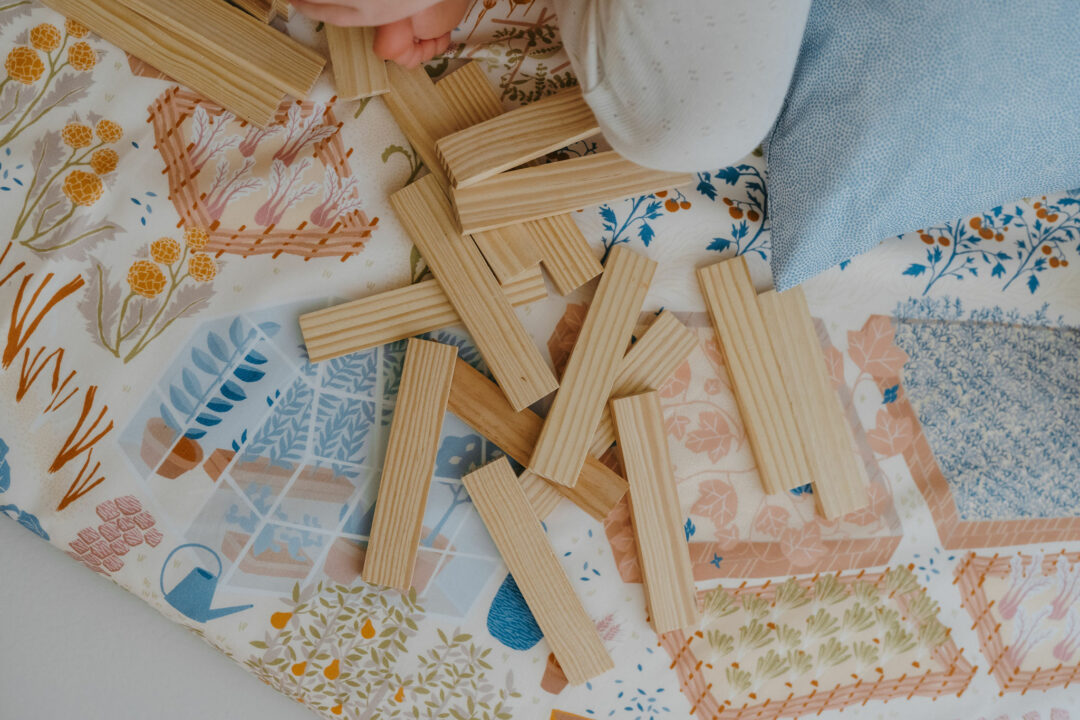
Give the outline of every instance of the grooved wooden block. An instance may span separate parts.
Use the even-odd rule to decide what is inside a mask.
[[[830,379],[815,327],[801,287],[797,287],[782,293],[772,291],[759,295],[758,300],[765,326],[778,360],[781,373],[792,403],[810,468],[815,500],[821,513],[828,519],[835,519],[869,504],[866,470],[854,446],[850,428]]]
[[[391,90],[381,97],[403,133],[430,172],[438,181],[442,188],[449,188],[449,180],[438,158],[435,148],[437,139],[455,131],[455,118],[442,94],[437,91],[434,84],[422,66],[409,70],[391,62],[386,65]]]
[[[318,362],[461,323],[461,319],[437,280],[430,279],[421,282],[305,314],[300,317],[301,332],[311,361]],[[517,306],[534,302],[548,297],[544,280],[538,267],[511,283],[502,285],[502,290],[510,304]]]
[[[451,179],[457,187],[466,187],[598,133],[599,126],[580,89],[575,87],[533,102],[447,136],[438,141],[437,148]]]
[[[501,458],[464,477],[463,483],[551,649],[570,683],[578,685],[613,668],[613,662],[599,637],[594,623],[584,610],[554,552],[537,516],[532,509],[506,458]]]
[[[700,619],[698,611],[688,548],[682,524],[682,514],[675,482],[659,398],[655,391],[611,401],[619,440],[619,446],[630,488],[632,522],[653,625],[658,634],[695,627]]]
[[[622,158],[612,151],[553,163],[509,171],[467,187],[453,189],[453,196],[462,231],[470,233],[569,212],[593,205],[688,184],[692,181],[692,175],[647,169]]]
[[[499,115],[503,112],[502,103],[478,62],[473,61],[465,64],[436,83],[436,88],[441,94],[453,114],[455,127],[459,130],[483,122]]]
[[[433,176],[427,176],[392,195],[391,202],[401,221],[459,315],[513,407],[519,411],[556,389],[559,384],[536,346],[520,322],[473,241],[459,234],[455,229],[449,202]]]
[[[565,213],[526,222],[521,225],[531,237],[552,282],[560,295],[566,295],[601,274],[603,268],[595,252],[590,246],[571,215]]]
[[[272,0],[272,5],[275,16],[287,20],[291,18],[295,9],[288,0]]]
[[[614,381],[632,335],[633,328],[656,267],[655,262],[620,245],[610,255],[598,288],[564,372],[561,388],[556,395],[529,463],[529,469],[559,484],[573,487],[588,452],[591,438],[609,398]]]
[[[457,356],[456,346],[414,339],[408,342],[371,529],[362,575],[365,582],[391,587],[404,591],[411,585],[425,508]]]
[[[248,13],[265,23],[269,23],[273,18],[275,14],[275,8],[270,0],[232,0],[236,5]]]
[[[686,359],[697,344],[697,338],[671,313],[665,310],[657,317],[624,357],[612,387],[611,397],[616,398],[658,389]],[[610,412],[610,407],[606,406],[592,438],[589,454],[599,457],[617,440]]]
[[[778,363],[763,322],[745,259],[740,257],[698,269],[699,283],[723,353],[735,396],[763,486],[768,493],[778,493],[809,483],[808,465],[792,408],[781,378]]]
[[[385,93],[389,91],[389,81],[385,62],[376,56],[373,49],[375,27],[340,27],[326,23],[325,30],[328,43],[335,85],[339,97],[346,99],[362,98]]]
[[[511,407],[498,387],[466,362],[458,359],[447,408],[451,412],[515,460],[523,464],[527,462],[542,428],[543,419],[528,409],[517,412]],[[597,459],[589,456],[583,466],[577,484],[572,488],[557,486],[528,471],[519,478],[534,509],[541,518],[547,517],[564,495],[595,518],[602,521],[623,496],[627,488],[625,480]]]

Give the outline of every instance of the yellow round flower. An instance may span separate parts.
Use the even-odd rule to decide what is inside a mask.
[[[217,269],[216,265],[212,257],[205,253],[198,253],[191,256],[188,262],[188,270],[193,279],[199,282],[209,282],[215,277]]]
[[[33,47],[44,52],[50,52],[57,49],[60,46],[62,39],[60,32],[54,25],[47,23],[36,25],[30,32],[30,40]]]
[[[87,42],[77,42],[68,49],[67,57],[70,64],[75,70],[82,71],[90,71],[96,64],[96,53]]]
[[[109,148],[103,148],[97,150],[92,154],[90,162],[91,168],[99,175],[107,174],[115,170],[118,164],[118,154],[113,150]]]
[[[116,122],[106,119],[101,119],[96,126],[96,130],[99,138],[102,142],[109,143],[114,143],[118,141],[122,138],[123,132],[122,127]]]
[[[150,253],[154,261],[167,265],[170,265],[178,260],[181,254],[182,247],[176,240],[167,237],[163,237],[151,243]]]
[[[78,21],[71,19],[67,19],[65,23],[65,29],[69,35],[78,38],[82,38],[89,34],[89,29]]]
[[[79,170],[73,170],[63,181],[62,190],[72,203],[82,206],[91,206],[102,196],[104,187],[102,181],[98,175]]]
[[[5,61],[5,68],[10,78],[25,85],[31,85],[41,77],[45,69],[44,63],[34,49],[26,46],[19,46],[12,49],[8,54]]]
[[[64,143],[70,147],[77,149],[87,147],[93,142],[93,131],[91,127],[80,123],[69,123],[62,129],[62,138]]]
[[[153,298],[162,292],[167,284],[166,276],[156,264],[148,260],[138,260],[131,265],[126,280],[133,291],[147,298]]]
[[[205,229],[198,227],[187,227],[184,234],[187,247],[193,251],[198,251],[204,249],[207,245],[209,241],[209,235]]]

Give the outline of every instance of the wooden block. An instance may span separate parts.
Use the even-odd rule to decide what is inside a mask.
[[[264,82],[252,82],[240,73],[233,73],[223,69],[221,57],[211,49],[200,48],[197,53],[183,36],[133,11],[118,0],[42,0],[46,6],[85,25],[104,39],[162,71],[178,82],[188,86],[233,112],[239,117],[260,126],[266,126],[273,120],[284,94],[282,90]]]
[[[455,346],[411,338],[408,343],[362,574],[364,581],[405,591],[411,586],[426,504],[457,355]]]
[[[567,214],[547,217],[525,222],[522,226],[531,236],[544,265],[558,293],[566,295],[599,275],[604,270],[595,252],[591,247],[571,215]]]
[[[671,313],[665,310],[657,317],[624,357],[613,384],[611,397],[616,398],[658,389],[686,359],[697,345],[697,338]],[[590,454],[600,458],[617,439],[609,407],[606,406],[592,438]]]
[[[541,252],[533,237],[523,225],[511,225],[477,233],[472,236],[499,282],[508,282],[534,269],[538,269],[541,258]]]
[[[533,102],[442,138],[437,143],[437,150],[444,163],[449,177],[456,187],[463,188],[599,133],[599,126],[580,89],[575,87]]]
[[[517,412],[511,407],[497,385],[467,363],[459,359],[455,372],[448,405],[450,411],[512,458],[522,464],[527,463],[543,426],[543,419],[528,409]],[[627,487],[624,479],[594,457],[589,457],[583,465],[577,484],[572,488],[557,486],[528,471],[520,476],[521,483],[540,518],[546,517],[565,496],[595,518],[602,521],[625,494]]]
[[[389,80],[385,62],[376,56],[373,49],[375,27],[341,27],[325,23],[325,30],[328,43],[336,90],[339,97],[345,99],[363,98],[385,93],[389,91]]]
[[[429,279],[421,282],[305,314],[300,317],[301,331],[311,362],[319,362],[457,324],[462,321],[437,280]],[[501,288],[511,304],[517,306],[532,303],[547,297],[547,289],[538,267],[532,272]]]
[[[274,18],[275,10],[271,0],[229,0],[246,12],[264,23],[268,23]]]
[[[463,483],[551,649],[571,684],[578,685],[613,668],[613,662],[599,637],[595,625],[578,599],[543,530],[507,460],[502,458],[464,477]]]
[[[492,372],[515,410],[520,410],[557,389],[558,383],[533,341],[520,322],[473,241],[459,234],[454,226],[450,204],[434,177],[427,176],[392,195],[391,202],[404,226],[458,313]]]
[[[442,94],[437,92],[434,84],[422,66],[414,69],[405,69],[395,63],[386,63],[391,92],[381,96],[404,135],[431,173],[443,188],[449,188],[449,180],[434,150],[437,139],[454,131],[454,117]]]
[[[866,506],[869,502],[867,489],[868,479],[865,467],[854,447],[851,430],[830,379],[815,327],[801,287],[797,287],[782,293],[771,291],[758,296],[758,303],[798,424],[810,470],[816,502],[821,513],[828,519],[834,519]]]
[[[766,492],[776,494],[808,483],[807,462],[791,405],[782,381],[777,360],[763,322],[745,259],[740,257],[698,269],[698,278],[723,354],[749,443],[756,459],[760,477]]]
[[[653,625],[658,634],[695,627],[700,620],[689,554],[682,523],[682,514],[670,457],[663,417],[657,392],[650,392],[614,400],[611,404],[619,439],[619,446],[630,489],[632,522]]]
[[[294,11],[294,8],[288,0],[272,0],[272,5],[275,16],[287,20],[291,19]]]
[[[502,103],[478,62],[471,61],[450,73],[435,84],[453,114],[453,125],[458,130],[486,121],[503,113]]]
[[[564,372],[561,389],[556,395],[528,466],[531,470],[557,483],[571,487],[575,485],[581,467],[587,455],[592,436],[610,396],[612,387],[656,267],[655,262],[620,245],[610,255],[598,288]]]
[[[502,226],[570,212],[597,204],[649,193],[691,183],[693,175],[647,169],[622,158],[614,152],[606,152],[547,164],[510,171],[467,187],[453,189],[453,196],[462,231],[469,234]]]

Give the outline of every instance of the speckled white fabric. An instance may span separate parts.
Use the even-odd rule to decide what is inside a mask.
[[[763,2],[759,0],[679,0],[671,3],[648,0],[555,0],[562,37],[577,76],[612,148],[641,165],[675,171],[710,170],[737,162],[755,148],[767,133],[780,109],[794,68],[810,2],[805,0]]]

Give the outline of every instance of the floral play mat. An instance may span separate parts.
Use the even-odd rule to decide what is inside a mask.
[[[599,255],[625,243],[661,263],[641,323],[662,307],[673,311],[701,340],[696,350],[660,389],[704,623],[697,631],[657,637],[648,626],[628,507],[621,503],[602,524],[565,502],[547,520],[548,535],[617,665],[583,686],[568,686],[459,480],[501,452],[452,416],[445,419],[412,591],[404,596],[359,580],[404,349],[400,342],[319,364],[308,363],[296,320],[300,313],[419,280],[426,270],[388,206],[387,195],[426,171],[379,101],[337,102],[325,77],[310,101],[284,103],[272,127],[255,129],[34,1],[0,3],[0,223],[11,229],[0,256],[0,512],[188,627],[270,685],[328,718],[732,718],[828,717],[1080,719],[1080,488],[1075,428],[1079,420],[1080,192],[1023,200],[896,239],[805,284],[832,379],[870,476],[870,506],[831,523],[816,515],[809,486],[778,497],[763,495],[719,352],[692,276],[695,266],[745,254],[761,289],[768,286],[767,190],[761,158],[700,174],[685,187],[587,209],[575,217]],[[545,0],[477,1],[457,33],[454,57],[428,67],[437,79],[473,58],[512,108],[575,83]],[[527,306],[520,316],[557,369],[565,364],[590,298],[585,290]],[[430,336],[459,346],[466,361],[483,364],[465,331],[449,327]],[[298,16],[287,29],[304,43],[323,45],[319,29]],[[585,155],[599,148],[589,140],[564,152]]]

